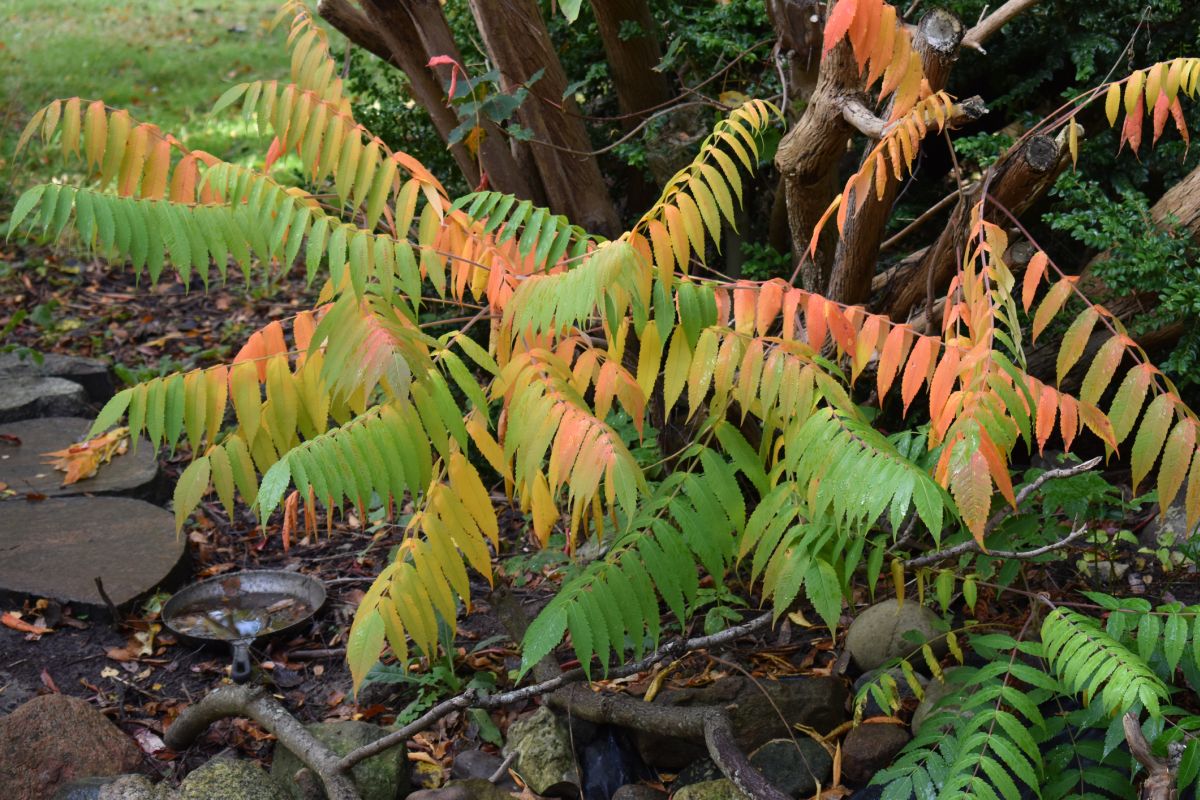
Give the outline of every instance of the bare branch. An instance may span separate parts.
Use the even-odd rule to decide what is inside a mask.
[[[1071,467],[1048,470],[1022,489],[1014,498],[1016,503],[1014,508],[1003,508],[991,517],[985,526],[985,535],[993,530],[1008,516],[1020,507],[1023,502],[1048,481],[1078,475],[1095,467],[1102,460],[1098,457]],[[1089,528],[1085,525],[1071,531],[1065,538],[1044,546],[1026,551],[988,551],[989,556],[1012,559],[1030,559],[1066,547],[1088,532]],[[981,551],[980,545],[973,538],[957,545],[935,552],[912,558],[904,562],[905,567],[915,567],[924,566],[970,552]]]
[[[984,54],[987,52],[982,45],[1014,17],[1037,4],[1040,0],[1009,0],[980,21],[968,31],[962,42],[962,46],[973,48]]]

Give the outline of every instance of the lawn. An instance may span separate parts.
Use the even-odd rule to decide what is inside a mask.
[[[50,179],[63,172],[63,164],[50,153],[38,149],[12,160],[16,139],[31,113],[56,97],[80,96],[128,109],[136,119],[153,122],[192,146],[231,160],[247,159],[265,148],[237,115],[208,116],[208,109],[231,83],[259,78],[286,77],[289,59],[285,46],[286,26],[269,30],[277,5],[265,0],[131,0],[121,3],[69,0],[6,0],[0,24],[0,182],[0,208],[10,207],[18,191],[33,182]]]

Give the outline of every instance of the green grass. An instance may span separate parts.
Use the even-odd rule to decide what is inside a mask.
[[[278,8],[271,0],[128,0],[114,4],[95,0],[6,0],[0,7],[0,181],[0,208],[10,207],[17,193],[30,184],[58,178],[69,169],[53,151],[34,146],[13,161],[15,142],[30,115],[54,98],[75,96],[104,100],[109,106],[126,108],[137,120],[152,122],[194,147],[229,160],[246,161],[265,152],[265,143],[233,112],[210,117],[207,111],[226,88],[239,81],[287,76],[286,24],[270,32],[268,27]]]

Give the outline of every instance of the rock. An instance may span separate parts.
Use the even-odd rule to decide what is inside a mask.
[[[575,761],[569,729],[565,721],[558,717],[547,707],[541,706],[532,714],[510,724],[504,754],[518,753],[512,767],[535,794],[571,797],[578,797],[582,783]]]
[[[75,416],[88,413],[87,394],[79,384],[60,378],[21,378],[0,379],[0,424],[38,417],[57,416]]]
[[[576,745],[579,765],[582,772],[584,800],[611,800],[612,796],[621,786],[634,783],[644,771],[644,767],[635,749],[631,746],[626,732],[612,725],[601,725],[592,741],[580,748]]]
[[[464,780],[477,779],[488,780],[497,772],[504,763],[504,759],[498,755],[478,749],[472,749],[456,754],[451,765],[451,779]],[[518,787],[505,769],[505,773],[496,785],[508,791],[517,791]]]
[[[477,778],[487,780],[500,769],[504,762],[503,758],[498,755],[477,749],[463,751],[455,755],[449,771],[453,779],[470,779]]]
[[[851,785],[859,786],[867,784],[876,772],[891,764],[895,757],[910,739],[908,732],[898,724],[864,724],[852,729],[842,742],[842,776],[845,782]]]
[[[0,798],[7,800],[43,800],[53,796],[60,787],[78,778],[118,775],[135,771],[142,763],[142,754],[135,742],[84,700],[60,694],[52,694],[35,698],[0,720]]]
[[[114,777],[95,777],[74,781],[61,787],[55,795],[53,800],[171,800],[173,794],[168,788],[154,785],[142,775],[122,775]]]
[[[652,787],[640,784],[628,784],[618,788],[612,796],[612,800],[667,800],[667,794]]]
[[[717,705],[728,706],[736,743],[745,752],[750,752],[771,739],[790,736],[792,725],[801,724],[826,733],[846,720],[846,686],[840,679],[820,676],[791,677],[778,680],[760,679],[756,682],[732,675],[705,687],[664,690],[653,702],[675,706]],[[639,733],[635,740],[644,763],[674,772],[706,756],[707,752],[703,743],[671,737]]]
[[[723,778],[723,774],[710,757],[703,757],[693,762],[681,770],[677,775],[670,788],[673,794],[684,787],[694,784],[707,782]]]
[[[398,746],[358,763],[352,770],[353,778],[363,800],[390,800],[407,795],[410,790],[405,747]],[[387,729],[366,722],[346,720],[307,724],[306,729],[340,757],[361,746],[376,741],[389,733]],[[287,790],[287,796],[300,800],[302,796],[292,777],[303,765],[295,755],[283,747],[276,747],[270,774]]]
[[[138,448],[116,456],[100,467],[96,475],[67,486],[61,485],[64,474],[49,465],[46,453],[67,448],[85,438],[93,421],[80,417],[51,417],[0,425],[0,435],[16,438],[21,444],[15,446],[0,442],[0,480],[18,493],[36,492],[51,497],[87,494],[103,495],[114,494],[133,495],[153,500],[157,489],[159,469],[156,452],[146,439],[141,439]]]
[[[850,796],[848,800],[881,800],[883,792],[883,787],[876,785],[870,785],[857,790]]]
[[[807,798],[814,794],[818,785],[828,786],[832,773],[832,757],[823,745],[808,737],[800,735],[795,739],[779,739],[768,742],[749,755],[750,763],[762,774],[765,779],[782,792],[796,798]]]
[[[66,379],[82,386],[91,402],[102,403],[110,399],[115,391],[109,367],[105,362],[95,359],[50,353],[43,354],[40,366],[30,358],[23,359],[15,353],[0,353],[0,381],[21,378],[46,378],[50,377]]]
[[[918,733],[921,726],[934,710],[939,701],[956,693],[958,689],[954,675],[962,668],[954,667],[944,671],[944,681],[931,681],[927,684],[924,697],[914,712],[911,722],[911,729],[914,734]],[[946,709],[952,711],[958,711],[957,703],[949,702],[941,706],[938,710]]]
[[[715,780],[688,785],[677,792],[672,796],[672,800],[748,800],[747,796],[740,792],[728,779],[723,778]]]
[[[177,800],[287,800],[288,795],[265,770],[256,763],[224,757],[219,757],[211,760],[189,774],[182,782],[176,795]]]
[[[904,638],[905,632],[914,631],[923,639],[930,642],[934,652],[940,656],[946,652],[945,638],[938,638],[940,619],[936,613],[911,599],[901,604],[893,598],[876,604],[866,609],[854,620],[846,634],[845,645],[856,665],[864,671],[875,669],[892,659],[912,653],[916,647]]]
[[[91,613],[107,614],[107,608],[93,580],[100,576],[107,594],[118,607],[128,606],[160,585],[176,579],[183,566],[184,542],[175,536],[173,514],[143,501],[126,498],[100,497],[54,499],[41,502],[5,502],[0,508],[4,523],[0,528],[0,598],[49,598]]]
[[[906,701],[915,703],[917,698],[901,668],[897,667],[886,671],[895,680],[898,697],[903,705]],[[867,718],[883,715],[891,715],[893,711],[881,707],[872,694],[868,691],[865,702],[862,717]],[[852,702],[858,695],[859,690],[879,677],[881,670],[875,669],[865,673],[854,682],[852,689]],[[923,688],[927,685],[928,681],[924,676],[914,672],[918,681]]]
[[[1169,506],[1165,514],[1158,514],[1142,529],[1139,538],[1143,546],[1155,549],[1162,547],[1171,548],[1188,540],[1191,533],[1187,525],[1187,517],[1185,503],[1181,500],[1173,503]]]
[[[490,783],[485,779],[474,778],[463,780],[451,780],[446,786],[439,789],[424,789],[408,794],[406,800],[512,800],[512,795],[507,791]]]

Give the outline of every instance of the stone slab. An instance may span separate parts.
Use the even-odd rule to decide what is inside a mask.
[[[114,456],[107,464],[102,465],[96,475],[67,486],[61,485],[64,474],[50,466],[45,453],[64,449],[84,438],[92,425],[92,419],[80,417],[50,417],[0,425],[0,435],[16,436],[20,441],[20,445],[13,445],[0,438],[0,481],[20,495],[35,492],[51,497],[85,494],[129,494],[144,496],[152,494],[159,470],[156,451],[143,437],[135,453],[132,448],[123,455]]]
[[[6,502],[0,505],[0,595],[16,599],[47,598],[100,614],[107,609],[95,585],[95,577],[100,577],[109,596],[118,607],[128,606],[160,585],[181,577],[185,549],[183,540],[175,535],[173,514],[142,500],[116,497],[52,498],[41,502]]]
[[[0,375],[0,424],[39,417],[56,416],[70,416],[88,413],[87,394],[81,385],[65,379],[54,377],[45,378],[24,376]]]
[[[62,378],[80,384],[85,390],[91,403],[104,403],[114,394],[114,385],[109,367],[103,360],[50,353],[43,354],[41,365],[28,358],[21,358],[17,353],[0,353],[0,382],[7,378],[44,378],[51,377]]]

